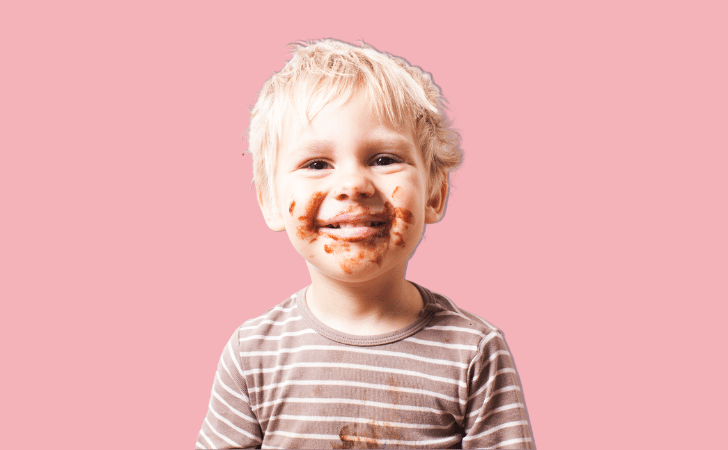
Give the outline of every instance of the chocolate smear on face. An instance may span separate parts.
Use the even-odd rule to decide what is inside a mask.
[[[400,190],[400,186],[397,186],[392,193],[392,199],[395,199],[395,197],[398,191]]]
[[[370,237],[364,240],[356,238],[349,239],[326,233],[322,230],[323,224],[317,220],[318,213],[325,196],[322,192],[316,192],[309,200],[302,215],[297,218],[300,224],[297,228],[297,235],[299,239],[308,239],[311,244],[322,234],[330,238],[333,242],[324,245],[324,251],[328,254],[350,253],[350,244],[355,242],[358,248],[355,256],[345,257],[339,264],[344,273],[352,274],[355,267],[361,265],[365,260],[381,266],[384,254],[390,247],[390,243],[400,247],[405,247],[403,233],[414,220],[413,214],[409,210],[399,207],[393,207],[391,203],[385,201],[384,208],[384,224]],[[295,201],[293,201],[289,209],[289,213],[293,214],[295,207]],[[352,205],[344,213],[359,209]]]
[[[403,247],[406,245],[402,233],[408,228],[406,224],[412,224],[414,220],[413,215],[409,210],[399,207],[392,208],[391,206],[393,219],[392,234],[394,236],[392,241],[395,245]],[[399,225],[398,220],[404,222]],[[398,229],[402,231],[395,231]]]
[[[394,235],[393,243],[398,246],[405,246],[405,242],[404,241],[401,233],[397,232],[393,232],[392,234]]]
[[[413,215],[409,210],[399,207],[394,207],[387,201],[384,206],[385,208],[386,224],[370,239],[356,242],[360,248],[356,256],[346,259],[340,263],[340,266],[345,273],[349,274],[353,273],[353,268],[365,260],[381,266],[384,254],[389,247],[389,241],[382,241],[378,239],[392,236],[391,243],[397,246],[405,247],[405,243],[402,234],[407,228],[407,224],[411,224],[414,222]]]
[[[400,207],[396,207],[395,210],[395,217],[402,220],[408,224],[412,224],[413,222],[413,215],[410,211]]]
[[[298,217],[298,221],[303,223],[297,229],[297,235],[299,239],[304,239],[310,237],[315,238],[317,234],[317,228],[315,223],[315,219],[318,213],[319,208],[325,197],[325,195],[321,192],[316,192],[309,201],[306,207],[303,215]]]

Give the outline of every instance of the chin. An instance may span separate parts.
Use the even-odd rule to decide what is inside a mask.
[[[343,257],[333,261],[327,262],[326,266],[317,265],[309,260],[308,265],[325,277],[348,283],[354,283],[365,282],[376,279],[386,274],[395,274],[399,264],[383,264],[382,261],[360,260],[356,257],[350,258]]]

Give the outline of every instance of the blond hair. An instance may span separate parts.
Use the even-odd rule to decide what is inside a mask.
[[[249,150],[253,157],[254,182],[262,203],[277,208],[274,181],[277,155],[291,111],[295,111],[300,121],[308,124],[328,103],[345,102],[360,89],[366,93],[377,113],[388,125],[399,129],[403,123],[413,123],[415,139],[421,150],[429,175],[427,185],[428,198],[432,198],[447,180],[447,173],[459,165],[462,157],[459,135],[452,129],[443,108],[441,93],[428,74],[400,58],[380,52],[362,43],[361,47],[330,39],[307,43],[303,42],[294,45],[293,57],[282,70],[267,80],[252,111],[249,133]]]

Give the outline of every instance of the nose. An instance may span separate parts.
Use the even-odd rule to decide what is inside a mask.
[[[334,197],[338,200],[357,200],[369,198],[373,196],[375,192],[375,186],[364,169],[360,168],[353,168],[340,173],[337,181],[337,185],[334,190]]]

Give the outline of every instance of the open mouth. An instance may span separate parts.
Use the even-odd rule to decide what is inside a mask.
[[[354,242],[383,237],[388,234],[390,221],[388,221],[383,217],[354,217],[347,215],[341,215],[318,224],[319,233],[323,234],[335,240],[341,240],[349,242]]]
[[[324,226],[324,228],[335,229],[347,228],[370,227],[380,227],[384,226],[387,222],[379,221],[368,221],[360,223],[338,223],[328,224]]]

